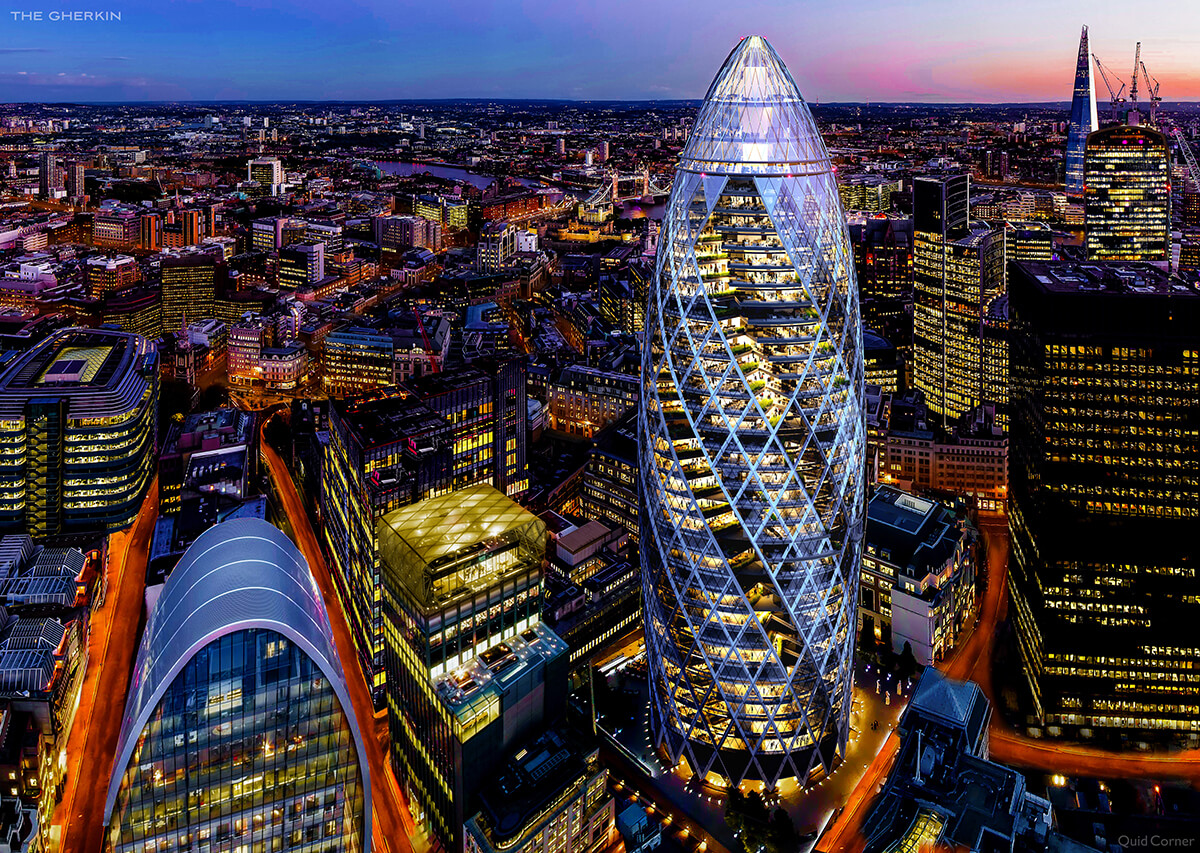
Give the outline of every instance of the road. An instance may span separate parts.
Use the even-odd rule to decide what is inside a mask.
[[[417,831],[388,760],[366,681],[358,664],[350,630],[317,539],[286,465],[260,431],[260,443],[269,474],[298,546],[308,562],[324,598],[339,655],[346,673],[351,699],[362,733],[372,780],[373,848],[376,853],[422,853],[427,846],[422,839],[414,846]],[[265,431],[266,419],[261,428]]]
[[[983,521],[980,525],[985,540],[988,577],[987,589],[980,610],[979,620],[971,632],[942,663],[941,667],[950,677],[960,679],[985,679],[990,689],[990,664],[997,627],[1007,606],[1007,567],[1009,544],[1005,519]],[[821,853],[840,851],[852,853],[862,850],[864,843],[860,833],[875,796],[890,770],[900,743],[898,736],[894,734],[889,737],[852,792],[843,810],[831,823],[814,848]],[[999,715],[993,715],[994,723]],[[993,758],[995,753],[993,736]]]
[[[141,635],[139,628],[144,598],[146,563],[158,508],[158,479],[154,479],[131,529],[114,533],[109,537],[108,587],[104,604],[91,612],[88,639],[88,666],[80,692],[80,704],[65,747],[67,766],[63,797],[53,815],[54,826],[59,827],[63,853],[95,853],[102,848],[104,824],[103,808],[118,741],[130,676]]]
[[[1012,730],[998,714],[993,714],[989,733],[990,759],[1020,769],[1102,778],[1182,780],[1200,785],[1200,751],[1165,754],[1117,752],[1060,741],[1029,738]],[[971,633],[939,667],[951,678],[976,681],[995,708],[996,697],[992,668],[998,626],[1005,621],[1008,605],[1008,561],[1010,547],[1006,519],[981,520],[980,527],[985,539],[988,568],[988,583],[978,622]],[[893,735],[864,774],[844,810],[823,835],[815,848],[822,853],[855,853],[864,847],[859,832],[881,782],[886,778],[900,741]]]

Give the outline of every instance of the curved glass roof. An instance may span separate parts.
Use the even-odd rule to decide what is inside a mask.
[[[250,628],[270,629],[292,640],[314,661],[330,682],[353,731],[364,788],[364,849],[370,849],[371,827],[369,769],[361,734],[345,682],[345,667],[339,659],[324,602],[305,559],[293,542],[275,526],[258,519],[239,519],[223,522],[204,532],[185,553],[164,584],[163,591],[147,621],[131,681],[105,807],[105,823],[110,822],[121,781],[141,733],[168,687],[188,661],[201,649],[222,636]]]
[[[695,126],[681,155],[679,169],[716,174],[804,175],[829,173],[830,165],[823,141],[793,78],[770,44],[759,35],[742,39],[727,58],[706,95]]]

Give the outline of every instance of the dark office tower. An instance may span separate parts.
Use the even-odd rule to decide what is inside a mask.
[[[185,553],[151,609],[142,638],[123,719],[105,721],[120,731],[105,804],[105,853],[143,853],[154,850],[320,851],[324,853],[370,853],[372,846],[371,781],[362,738],[375,721],[356,719],[324,602],[304,557],[286,535],[263,520],[246,518],[228,521],[206,530]],[[110,768],[89,767],[91,786]]]
[[[1200,278],[1200,188],[1187,182],[1183,193],[1182,204],[1182,229],[1179,265],[1179,275],[1188,281],[1193,283]]]
[[[1093,133],[1088,137],[1085,154],[1085,244],[1088,260],[1167,262],[1170,256],[1170,169],[1168,148],[1165,137],[1154,129],[1144,126],[1115,125]]]
[[[43,198],[50,198],[55,190],[60,188],[57,158],[53,152],[46,151],[42,153],[39,166],[39,195]]]
[[[913,379],[915,388],[923,392],[929,411],[947,430],[964,413],[983,402],[996,403],[998,423],[1007,424],[1007,399],[989,399],[1001,389],[985,390],[984,319],[992,302],[1004,290],[1005,232],[980,223],[970,224],[967,219],[968,179],[966,174],[946,177],[920,177],[914,183],[914,252]]]
[[[1066,189],[1068,196],[1079,197],[1084,195],[1085,148],[1088,135],[1099,128],[1094,85],[1091,74],[1091,60],[1088,37],[1088,27],[1084,26],[1081,33],[1068,133],[1066,155]]]
[[[178,215],[181,233],[182,246],[199,245],[202,236],[201,211],[188,209],[180,211]]]
[[[181,328],[185,314],[189,322],[212,318],[219,283],[224,279],[225,269],[212,255],[196,254],[164,259],[161,268],[162,314],[163,329],[169,333]]]
[[[828,152],[791,75],[765,39],[752,35],[735,46],[707,93],[679,161],[649,300],[639,431],[640,474],[644,505],[640,530],[652,738],[671,763],[685,762],[697,779],[720,785],[756,778],[771,787],[786,777],[805,785],[830,772],[844,754],[849,731],[853,645],[864,506],[863,354],[857,288],[845,219]]]
[[[1037,715],[1050,736],[1113,736],[1137,730],[1190,738],[1193,746],[1200,732],[1200,672],[1197,668],[1196,626],[1200,623],[1200,553],[1195,545],[1200,523],[1200,304],[1200,293],[1147,264],[1053,264],[1015,263],[1011,289],[1013,421],[1010,432],[1010,510],[1012,599],[1019,647]]]
[[[856,275],[859,287],[863,326],[887,338],[903,352],[911,352],[913,288],[913,222],[909,219],[882,218],[850,223],[849,230],[854,253]]]
[[[28,533],[35,537],[77,532],[127,528],[136,516],[155,469],[155,441],[158,411],[158,363],[153,346],[139,336],[112,331],[71,329],[61,331],[9,362],[0,379],[0,462],[0,531]]]

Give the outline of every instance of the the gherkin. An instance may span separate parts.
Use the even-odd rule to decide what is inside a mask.
[[[849,729],[858,568],[864,515],[863,363],[858,300],[848,234],[830,159],[806,104],[780,58],[764,39],[750,36],[737,44],[709,89],[679,164],[663,226],[657,269],[648,304],[640,435],[640,464],[644,502],[642,561],[653,734],[659,747],[709,782],[797,778],[802,785],[830,770],[844,753]]]

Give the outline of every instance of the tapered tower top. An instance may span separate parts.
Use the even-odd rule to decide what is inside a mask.
[[[829,157],[811,114],[786,66],[768,42],[760,36],[750,36],[742,39],[728,56],[709,89],[698,115],[696,125],[681,155],[680,169],[703,173],[799,176],[829,173],[831,169]]]

